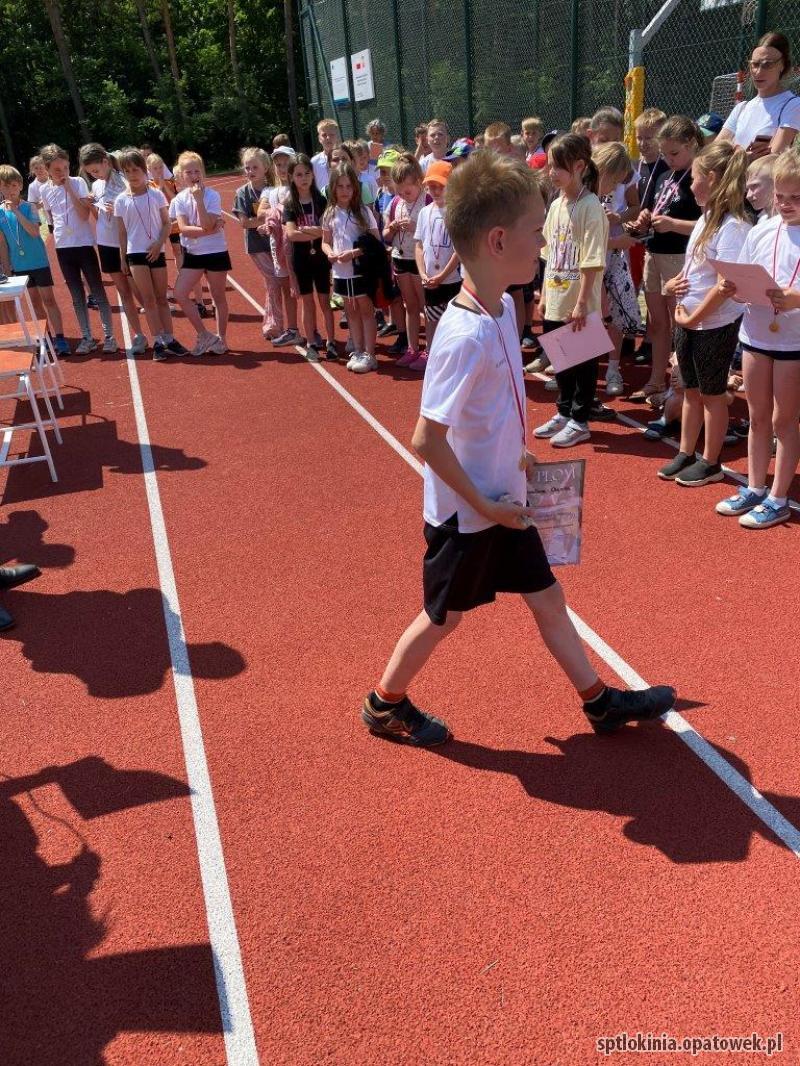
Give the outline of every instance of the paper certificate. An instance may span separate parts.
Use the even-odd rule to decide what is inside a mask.
[[[557,373],[614,351],[614,345],[605,328],[599,312],[592,312],[586,318],[585,326],[580,330],[574,330],[570,323],[540,336],[539,340]]]
[[[558,462],[538,463],[528,475],[527,492],[527,504],[533,511],[533,521],[540,535],[551,566],[566,565],[575,565],[580,562],[582,513],[585,459]]]
[[[765,268],[759,264],[719,261],[709,258],[705,261],[726,280],[736,284],[736,293],[732,298],[738,302],[772,308],[773,304],[766,294],[767,290],[780,288]]]

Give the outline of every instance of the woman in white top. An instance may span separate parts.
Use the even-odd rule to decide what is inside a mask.
[[[120,258],[119,234],[114,212],[114,202],[119,195],[127,190],[126,182],[120,171],[116,157],[112,157],[99,143],[89,143],[80,149],[79,158],[80,168],[91,178],[92,210],[96,220],[96,238],[101,271],[110,276],[119,294],[132,334],[132,350],[134,354],[141,354],[146,350],[147,342],[141,331],[138,309],[142,302],[132,288],[132,280],[122,270]]]
[[[749,162],[770,152],[779,153],[791,147],[800,128],[800,97],[781,87],[781,80],[791,69],[790,41],[781,33],[770,32],[763,36],[753,51],[749,65],[751,78],[757,94],[753,99],[735,105],[716,140],[731,142],[747,150]]]
[[[747,159],[744,149],[720,141],[704,148],[693,161],[691,191],[704,214],[696,222],[688,242],[684,269],[667,283],[667,292],[678,299],[674,345],[684,385],[680,449],[676,457],[658,471],[660,477],[693,488],[723,479],[724,475],[719,458],[728,424],[727,380],[737,341],[743,307],[725,296],[720,289],[718,273],[708,260],[737,261],[751,227],[745,202]],[[703,458],[694,459],[701,428],[705,428]]]

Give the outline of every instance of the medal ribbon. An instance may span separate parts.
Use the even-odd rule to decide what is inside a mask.
[[[772,276],[778,288],[782,288],[777,277],[777,253],[781,233],[784,223],[780,222],[778,227],[773,249],[773,267]],[[799,257],[789,282],[787,288],[792,288],[800,270],[800,259]],[[777,317],[780,312],[774,308],[774,315]],[[774,324],[774,331],[777,331],[777,321]]]

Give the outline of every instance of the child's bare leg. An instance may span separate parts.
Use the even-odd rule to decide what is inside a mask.
[[[579,694],[589,690],[599,682],[598,676],[588,659],[578,634],[567,612],[561,585],[557,582],[538,593],[523,594],[522,598],[533,614],[543,640],[548,649]]]
[[[463,613],[449,611],[444,625],[436,625],[423,610],[401,636],[380,681],[380,689],[386,694],[396,697],[402,696],[407,690],[414,678],[422,669],[440,642],[452,633],[461,620]]]

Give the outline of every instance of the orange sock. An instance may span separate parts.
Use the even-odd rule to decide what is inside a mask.
[[[584,690],[578,690],[578,693],[581,699],[584,703],[590,702],[602,694],[606,687],[604,682],[599,679],[591,686]]]
[[[397,694],[385,690],[378,684],[375,689],[376,694],[383,702],[390,703],[398,703],[405,697],[405,692]]]

